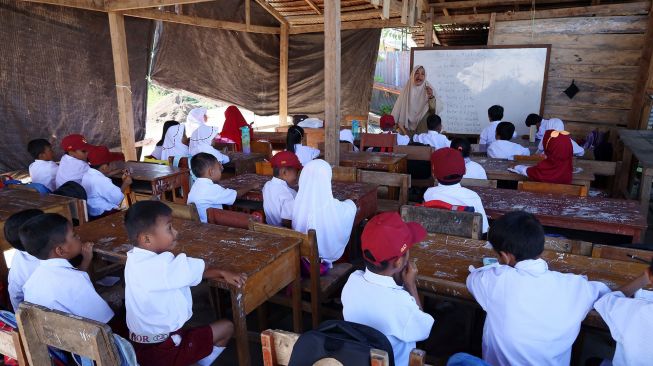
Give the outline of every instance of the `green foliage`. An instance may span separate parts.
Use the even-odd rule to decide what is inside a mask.
[[[380,108],[379,108],[382,115],[387,115],[391,113],[393,108],[393,106],[386,104],[382,105],[381,104]]]
[[[385,82],[383,77],[379,75],[375,75],[374,78],[374,82],[381,83]]]

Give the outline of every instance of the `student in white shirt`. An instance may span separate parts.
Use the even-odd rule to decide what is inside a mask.
[[[39,260],[27,252],[21,242],[19,235],[19,230],[22,225],[29,220],[44,213],[41,209],[28,209],[13,214],[5,221],[4,228],[4,235],[6,240],[15,250],[8,276],[8,291],[10,299],[14,312],[18,310],[18,306],[23,300],[23,286],[27,280],[39,265]]]
[[[170,120],[165,122],[163,126],[162,135],[161,139],[157,142],[153,151],[151,154],[151,156],[158,160],[162,160],[162,158],[163,146],[166,134],[170,127],[179,125],[179,122],[172,120]]]
[[[206,108],[194,108],[189,114],[187,118],[187,124],[197,124],[198,126],[192,134],[189,141],[189,155],[195,155],[201,152],[208,153],[215,156],[221,164],[227,164],[230,160],[228,156],[215,149],[212,145],[214,138],[218,135],[219,131],[217,127],[207,125],[206,123],[208,119]]]
[[[190,287],[198,285],[204,278],[220,279],[233,286],[240,287],[245,283],[247,276],[209,267],[202,259],[188,257],[183,253],[173,254],[177,238],[177,232],[172,225],[172,210],[160,201],[140,201],[131,206],[125,216],[125,225],[130,241],[135,247],[127,253],[127,261],[125,267],[125,291],[126,317],[131,339],[140,365],[145,366],[165,366],[198,364],[202,366],[210,365],[225,348],[233,334],[233,325],[230,321],[222,319],[204,326],[182,329],[192,315],[192,299]]]
[[[492,105],[488,110],[488,116],[490,124],[483,129],[480,135],[479,145],[488,145],[495,141],[496,137],[496,128],[503,118],[504,112],[504,107],[497,105]]]
[[[30,141],[27,146],[28,151],[35,161],[29,165],[29,172],[32,182],[42,184],[51,191],[56,190],[56,177],[59,166],[56,162],[53,161],[53,151],[50,142],[44,139],[36,139]]]
[[[341,143],[347,142],[348,143],[352,145],[352,151],[359,151],[359,149],[354,143],[354,137],[351,129],[341,129],[339,135],[339,139]]]
[[[467,280],[467,287],[478,303],[487,313],[483,333],[482,349],[483,359],[492,365],[569,365],[572,345],[577,337],[582,322],[598,298],[609,290],[605,284],[587,280],[586,276],[550,271],[547,264],[540,256],[544,247],[544,229],[532,214],[521,211],[509,213],[495,221],[487,238],[498,255],[500,264],[470,270]]]
[[[609,327],[611,335],[617,343],[616,351],[611,364],[617,366],[641,366],[650,365],[653,359],[653,348],[650,341],[650,333],[653,328],[653,297],[651,291],[641,290],[645,286],[653,284],[653,261],[644,273],[628,284],[615,291],[604,295],[595,303],[594,307]]]
[[[413,135],[413,141],[419,143],[432,146],[435,150],[445,147],[450,147],[451,141],[444,135],[440,133],[442,129],[442,123],[441,118],[437,114],[431,115],[427,119],[427,124],[428,132],[420,134]]]
[[[72,225],[66,218],[58,214],[47,213],[35,217],[23,224],[20,230],[21,241],[29,253],[42,261],[23,286],[25,301],[104,323],[108,323],[113,318],[114,314],[108,304],[97,294],[87,273],[93,254],[93,243],[82,243],[77,235],[73,232]],[[81,254],[83,258],[79,268],[75,268],[70,264],[69,260]]]
[[[535,137],[539,141],[537,154],[544,154],[544,149],[542,141],[547,130],[551,130],[564,131],[564,125],[563,121],[557,118],[543,119],[539,114],[529,114],[524,123],[529,127],[535,125],[538,130]],[[583,156],[585,152],[583,148],[573,139],[571,139],[574,156]]]
[[[92,218],[101,216],[106,213],[118,209],[124,198],[124,194],[132,183],[132,179],[128,170],[123,171],[121,187],[114,185],[111,179],[107,177],[112,171],[109,164],[113,161],[110,151],[104,146],[96,146],[89,151],[88,158],[91,167],[84,175],[81,183],[87,194],[87,203],[89,214]]]
[[[420,224],[412,222],[404,223],[397,212],[386,212],[373,217],[366,226],[361,237],[361,246],[366,267],[365,271],[358,270],[351,274],[342,291],[341,297],[344,320],[367,325],[383,333],[388,339],[393,349],[395,365],[408,365],[409,355],[417,341],[427,340],[434,322],[433,317],[422,311],[416,284],[417,268],[415,263],[410,260],[410,248],[426,236],[426,231]]]
[[[296,154],[302,166],[305,166],[307,163],[316,158],[320,155],[320,150],[312,147],[301,145],[304,134],[304,131],[302,127],[296,126],[290,126],[287,132],[286,146],[286,150],[292,152]]]
[[[462,179],[482,179],[487,180],[487,175],[485,169],[481,165],[474,161],[469,157],[471,150],[471,145],[467,139],[463,138],[456,138],[452,140],[450,147],[457,150],[461,152],[465,162],[465,173]]]
[[[437,185],[427,189],[424,195],[424,201],[426,202],[435,200],[442,201],[451,205],[468,206],[474,207],[475,212],[480,213],[483,218],[483,227],[482,232],[487,233],[489,226],[487,217],[483,207],[482,201],[477,193],[461,186],[460,182],[465,173],[465,163],[461,153],[457,150],[450,148],[443,148],[435,151],[431,156],[431,163],[432,173]]]
[[[83,135],[73,134],[63,138],[61,142],[61,148],[66,153],[62,156],[56,176],[55,182],[56,188],[57,188],[69,181],[73,181],[80,184],[83,176],[89,168],[87,160],[88,151],[94,147],[87,143]]]
[[[270,162],[273,169],[273,178],[264,185],[262,190],[263,198],[263,204],[267,225],[282,226],[284,220],[291,220],[292,216],[294,200],[297,192],[289,186],[296,185],[299,172],[302,166],[297,157],[294,153],[287,151],[283,151],[274,155]]]
[[[189,155],[189,140],[185,134],[185,125],[183,124],[171,125],[165,134],[164,141],[162,145],[161,160],[168,161],[169,157],[185,157]]]
[[[515,131],[515,126],[510,122],[502,122],[497,125],[496,134],[496,140],[489,145],[487,149],[487,153],[488,157],[501,159],[514,160],[514,155],[522,155],[529,156],[531,151],[527,148],[511,141]]]
[[[241,196],[251,190],[251,186],[242,187],[237,190],[222,188],[218,183],[223,169],[222,165],[212,154],[204,153],[199,153],[192,157],[190,162],[193,173],[197,178],[190,191],[187,200],[188,204],[193,203],[196,205],[201,222],[207,223],[207,208],[217,208],[222,209],[224,205],[232,205],[235,201],[237,197]]]

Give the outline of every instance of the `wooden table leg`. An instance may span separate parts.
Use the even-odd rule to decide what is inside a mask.
[[[613,197],[619,197],[622,193],[625,198],[629,198],[629,190],[628,188],[632,165],[632,153],[625,145],[624,148],[620,174],[618,175],[618,179],[615,185],[615,192],[613,193]]]
[[[294,332],[298,333],[302,333],[302,304],[301,281],[302,281],[299,269],[299,259],[298,261],[296,277],[292,284],[292,300],[293,322],[293,326]]]
[[[250,359],[247,328],[246,317],[243,300],[243,294],[242,289],[232,289],[231,292],[232,309],[234,328],[234,335],[236,339],[238,358],[238,364],[241,366],[247,366],[251,364]]]

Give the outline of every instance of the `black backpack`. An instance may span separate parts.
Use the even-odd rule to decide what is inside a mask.
[[[370,364],[370,352],[371,348],[387,351],[389,358],[390,366],[394,366],[394,357],[392,347],[386,336],[377,330],[368,326],[342,320],[329,320],[322,323],[317,329],[303,333],[294,345],[288,366],[302,366],[311,365],[324,358],[332,358],[337,360],[345,366],[358,366]]]

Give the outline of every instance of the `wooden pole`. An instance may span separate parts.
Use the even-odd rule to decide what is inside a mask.
[[[429,13],[426,16],[426,21],[424,24],[424,47],[432,47],[433,45],[433,21],[432,21],[434,13],[432,8]]]
[[[339,140],[340,116],[341,56],[341,37],[340,0],[324,1],[324,40],[325,53],[324,74],[325,96],[325,155],[326,161],[335,166],[339,165]]]
[[[650,113],[650,100],[646,92],[649,84],[653,84],[653,5],[648,17],[647,28],[644,45],[642,51],[637,79],[634,92],[632,106],[628,116],[628,128],[633,129],[647,129],[648,116],[643,116],[646,112]]]
[[[289,28],[287,24],[281,24],[280,29],[280,68],[279,91],[279,121],[281,126],[288,125],[288,63],[289,41]]]
[[[496,13],[492,12],[490,16],[489,29],[487,41],[487,45],[494,45],[494,36],[496,25]]]
[[[137,160],[135,145],[134,120],[132,101],[132,95],[130,81],[127,48],[125,32],[124,15],[114,12],[108,13],[115,76],[121,143],[122,151],[126,160]]]

